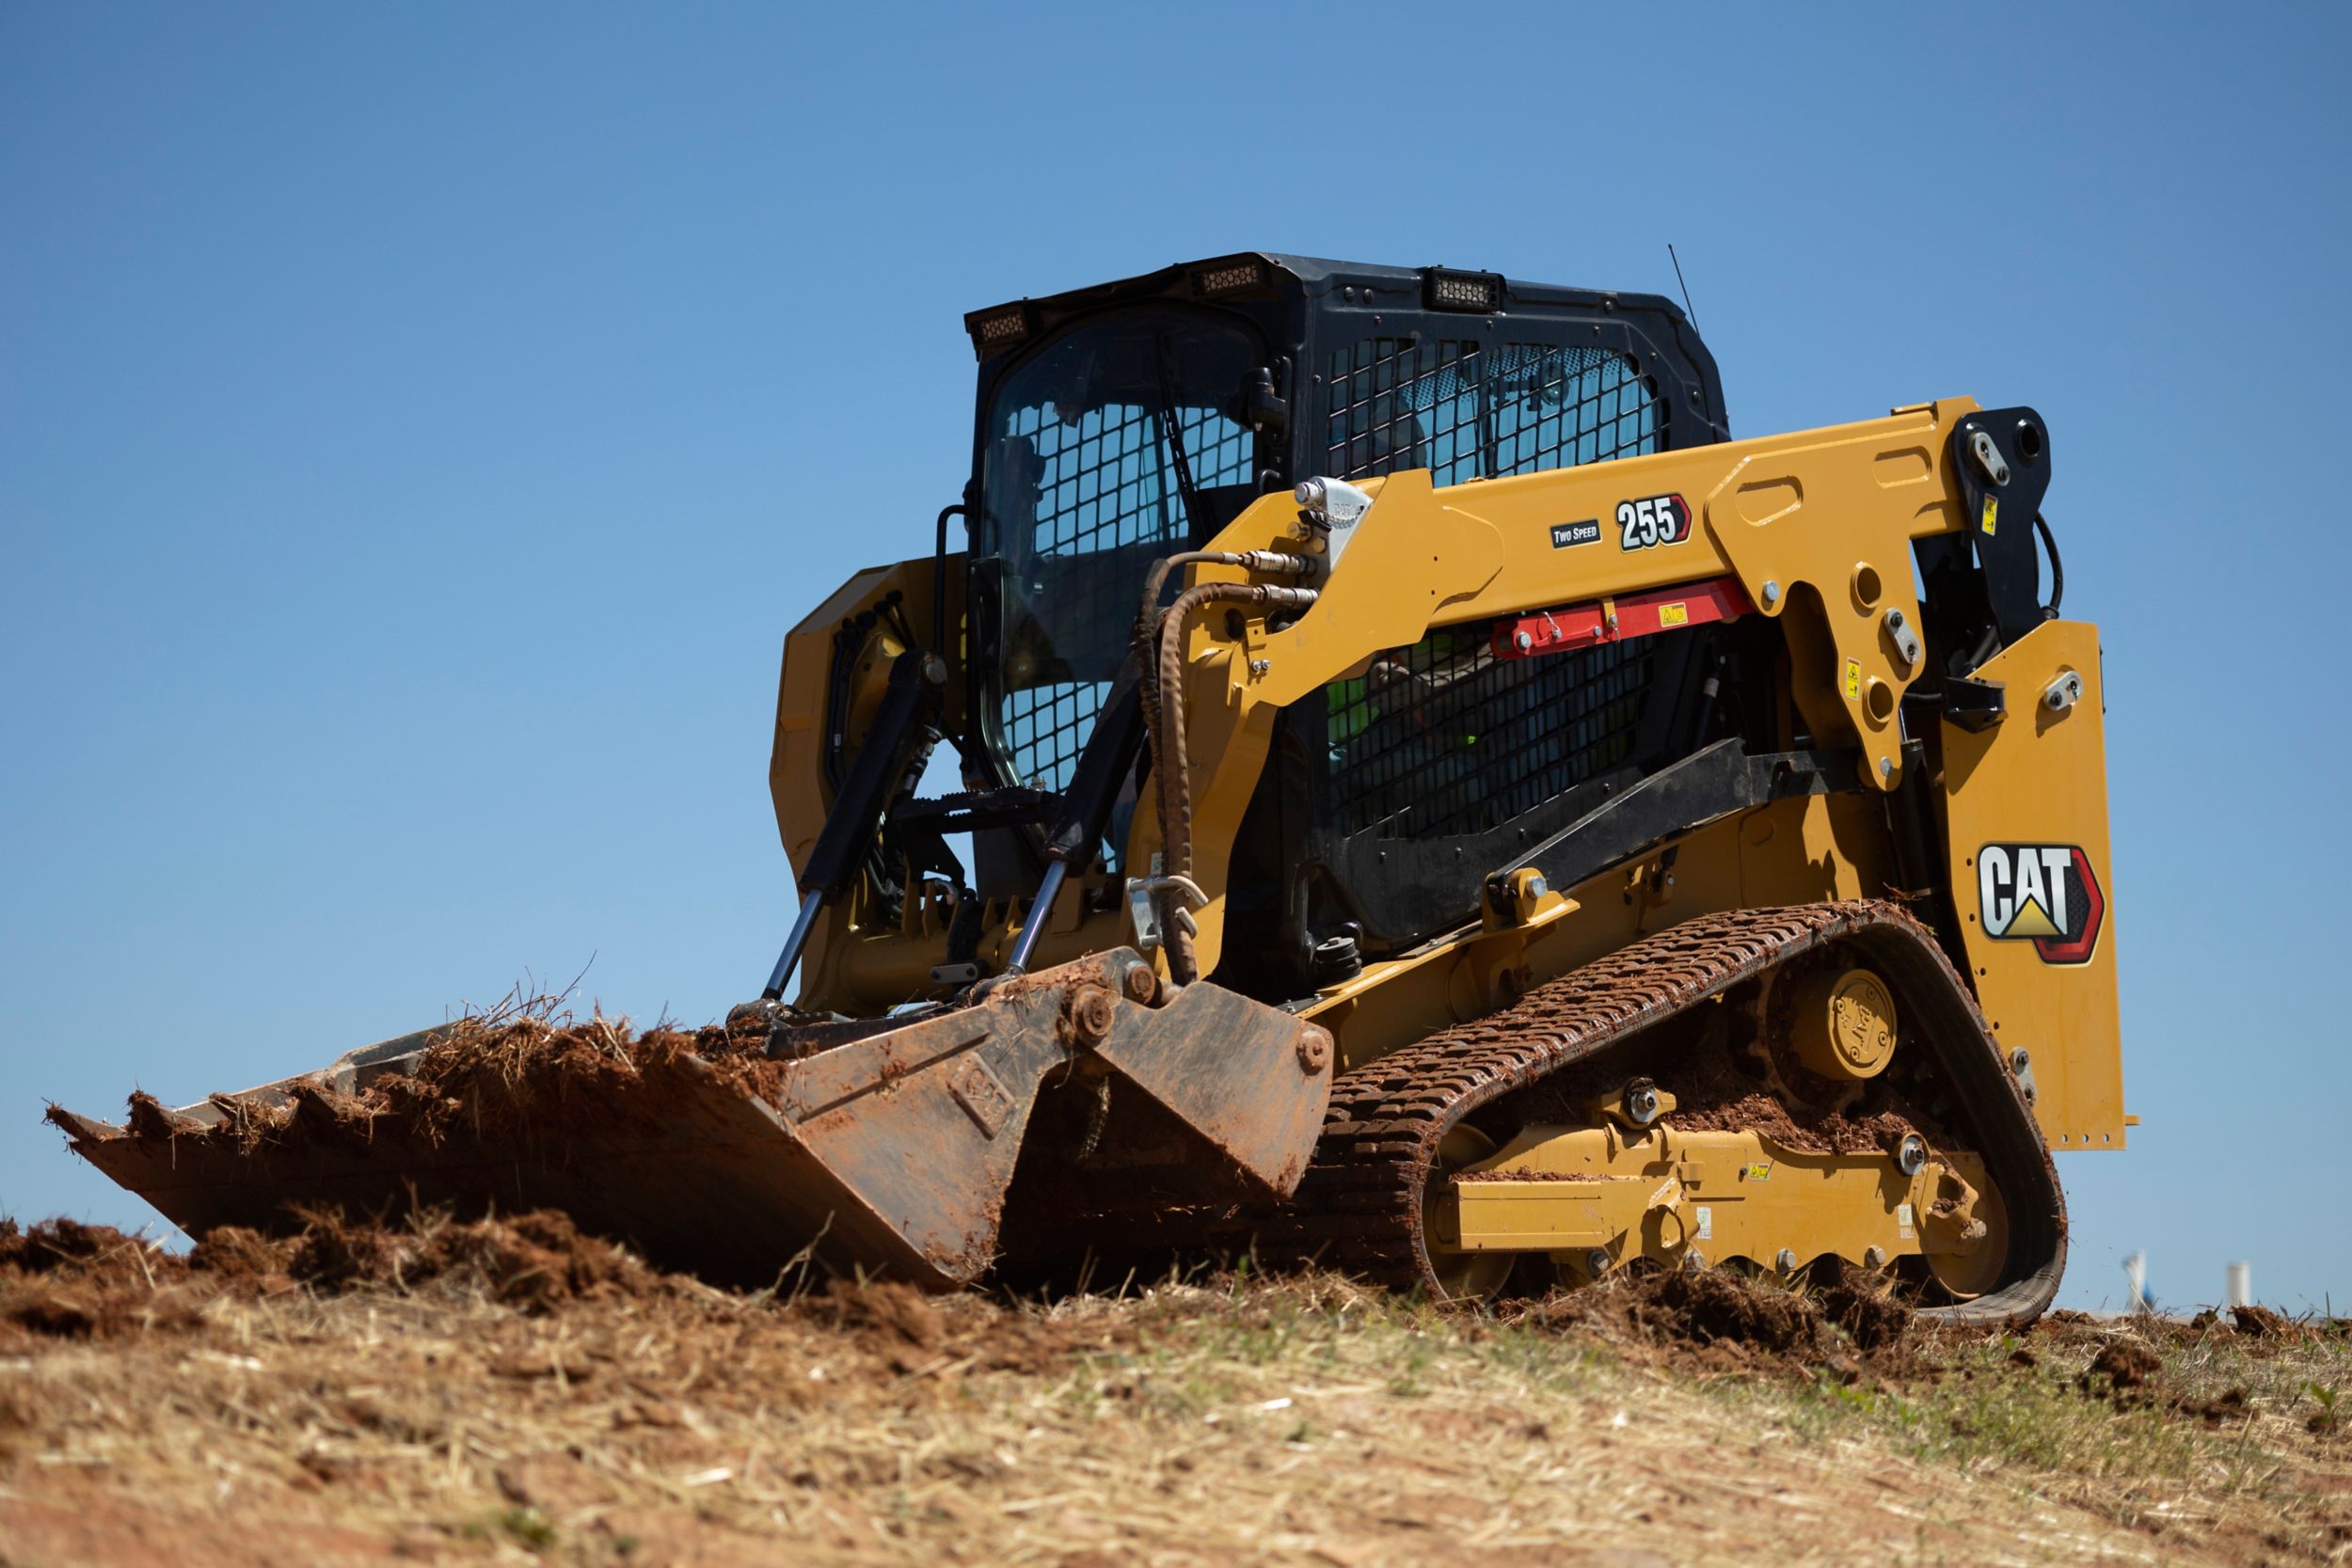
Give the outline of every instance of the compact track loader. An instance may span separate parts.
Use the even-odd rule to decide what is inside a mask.
[[[1490,274],[1240,254],[970,315],[980,376],[972,481],[923,557],[858,573],[786,638],[770,784],[802,905],[762,998],[694,1040],[618,1063],[558,1053],[466,1076],[482,1037],[445,1026],[354,1053],[321,1072],[171,1112],[144,1101],[121,1128],[55,1111],[78,1150],[185,1227],[283,1224],[287,1206],[553,1205],[669,1262],[755,1278],[797,1257],[953,1289],[1008,1263],[1165,1249],[1250,1247],[1452,1297],[1599,1277],[1633,1265],[1892,1268],[1946,1315],[2017,1322],[2051,1301],[2067,1243],[2051,1151],[2123,1147],[2097,630],[2058,617],[2062,576],[2042,509],[2054,442],[2036,411],[1944,399],[1848,425],[1733,440],[1715,364],[1685,314],[1660,297],[1537,286]],[[458,1087],[535,1074],[561,1121],[482,1116]],[[954,757],[961,790],[917,793],[933,755]]]

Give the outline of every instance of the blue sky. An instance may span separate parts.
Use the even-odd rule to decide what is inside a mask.
[[[1044,8],[145,7],[17,2],[0,19],[0,1212],[148,1218],[37,1123],[45,1099],[107,1112],[135,1083],[176,1101],[301,1069],[538,975],[636,1016],[705,1020],[758,987],[794,903],[763,780],[782,632],[855,566],[918,553],[965,475],[972,372],[962,310],[1241,247],[1480,267],[1547,281],[1670,291],[1677,245],[1740,435],[1844,420],[1941,394],[2038,405],[2050,422],[2070,612],[2104,626],[2128,1103],[2144,1119],[2128,1154],[2061,1157],[2077,1227],[2068,1302],[2120,1298],[2122,1255],[2144,1246],[2161,1298],[2212,1299],[2230,1258],[2251,1259],[2258,1293],[2292,1306],[2352,1299],[2340,1186],[2347,866],[2341,395],[2347,357],[2347,24],[2341,8],[1974,11],[1883,8]]]

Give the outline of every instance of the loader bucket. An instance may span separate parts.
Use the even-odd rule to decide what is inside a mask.
[[[627,1038],[608,1027],[600,1050],[593,1032],[430,1030],[353,1053],[321,1071],[171,1112],[139,1096],[124,1127],[50,1109],[78,1152],[193,1234],[226,1224],[285,1230],[302,1209],[380,1214],[442,1205],[461,1213],[552,1208],[663,1264],[730,1283],[768,1284],[799,1259],[948,1291],[976,1281],[993,1260],[1009,1187],[1036,1096],[1056,1073],[1106,1072],[1151,1098],[1200,1136],[1238,1199],[1288,1196],[1305,1169],[1330,1092],[1332,1051],[1324,1030],[1207,983],[1167,989],[1136,953],[1120,949],[1002,984],[977,1005],[936,1010],[898,1026],[826,1025],[731,1050],[725,1031]]]

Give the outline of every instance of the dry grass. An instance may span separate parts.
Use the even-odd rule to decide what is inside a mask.
[[[113,1257],[111,1306],[63,1335],[24,1326],[82,1286],[25,1275],[1,1301],[0,1562],[348,1563],[404,1559],[598,1564],[837,1562],[1718,1563],[2340,1561],[2352,1533],[2352,1439],[2312,1427],[2325,1390],[2352,1384],[2352,1347],[2340,1338],[2058,1323],[2019,1340],[1910,1337],[1870,1361],[1838,1340],[1799,1358],[1660,1341],[1619,1302],[1558,1303],[1511,1321],[1401,1302],[1334,1280],[1214,1280],[1043,1303],[848,1289],[789,1300],[722,1291],[565,1253],[560,1235],[526,1244],[467,1227],[392,1246],[405,1286],[359,1265],[337,1294],[287,1276],[288,1254],[228,1259],[220,1286],[162,1259]],[[2144,1338],[2165,1365],[2151,1382],[2120,1390],[2085,1370],[2116,1339]],[[572,1266],[561,1291],[527,1284]]]

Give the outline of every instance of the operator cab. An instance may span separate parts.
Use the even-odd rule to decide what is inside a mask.
[[[1727,436],[1717,366],[1683,312],[1662,297],[1529,284],[1489,273],[1380,267],[1250,252],[972,313],[965,322],[979,360],[978,412],[968,506],[970,636],[962,752],[968,784],[1065,792],[1117,683],[1151,562],[1206,543],[1254,499],[1316,475],[1351,480],[1423,467],[1440,486],[1722,441]],[[1334,931],[1375,953],[1406,947],[1474,913],[1475,895],[1456,868],[1495,863],[1500,835],[1555,826],[1583,785],[1635,767],[1670,745],[1670,707],[1643,694],[1688,685],[1672,651],[1613,647],[1506,665],[1467,634],[1440,631],[1291,711],[1237,845],[1236,888],[1263,889],[1259,909],[1234,903],[1226,982],[1258,995],[1311,990],[1311,951]],[[978,892],[992,898],[1025,897],[1040,877],[1040,829],[1012,823],[976,835]],[[1097,853],[1114,873],[1125,812]]]

